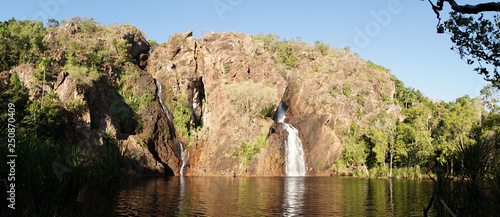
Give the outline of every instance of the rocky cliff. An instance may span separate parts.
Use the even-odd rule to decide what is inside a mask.
[[[288,133],[275,119],[275,112],[281,100],[287,105],[286,122],[297,128],[305,150],[307,175],[328,174],[342,152],[347,133],[353,123],[362,128],[369,128],[374,118],[384,113],[398,118],[400,107],[393,104],[394,86],[389,73],[358,57],[350,51],[312,45],[296,40],[277,40],[275,36],[256,36],[240,33],[211,33],[202,38],[194,39],[191,32],[173,34],[167,42],[151,47],[138,29],[123,24],[106,26],[87,21],[79,22],[75,21],[50,29],[44,39],[48,48],[44,55],[47,64],[22,64],[2,73],[2,83],[8,83],[10,75],[16,73],[27,88],[30,99],[39,99],[51,93],[65,110],[67,127],[64,133],[68,144],[81,146],[90,154],[92,149],[101,145],[104,134],[110,134],[118,140],[126,157],[127,173],[141,175],[180,175],[182,169],[185,175],[196,176],[234,175],[255,176],[285,176],[285,141]],[[184,148],[185,161],[181,160]],[[40,79],[40,73],[44,74],[44,79]]]
[[[148,62],[147,71],[169,90],[165,95],[167,107],[177,115],[184,111],[192,116],[190,120],[175,126],[179,138],[188,145],[189,163],[187,175],[284,175],[284,143],[287,133],[280,124],[273,120],[273,115],[281,99],[288,105],[287,122],[298,128],[306,151],[306,163],[308,174],[313,175],[320,171],[329,170],[341,153],[346,130],[354,123],[366,128],[379,113],[388,113],[398,116],[399,107],[392,104],[394,86],[387,71],[379,70],[349,51],[333,49],[323,54],[315,47],[302,42],[286,42],[292,45],[290,52],[296,57],[294,66],[290,67],[280,58],[283,53],[280,49],[281,44],[272,45],[265,36],[255,37],[241,33],[212,33],[201,39],[194,39],[191,31],[180,34],[174,34],[169,41],[154,48]]]

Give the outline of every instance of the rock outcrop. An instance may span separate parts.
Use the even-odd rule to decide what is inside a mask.
[[[188,175],[222,175],[245,174],[242,157],[238,157],[241,144],[255,143],[259,134],[268,135],[273,122],[272,118],[253,113],[235,104],[230,92],[225,88],[232,84],[239,85],[247,79],[264,87],[273,87],[270,98],[274,105],[278,104],[286,88],[286,80],[275,70],[278,70],[271,56],[267,54],[256,58],[256,52],[257,46],[250,35],[238,34],[233,32],[225,33],[210,34],[202,40],[192,38],[192,31],[180,34],[174,34],[170,40],[154,49],[148,63],[147,71],[153,75],[164,87],[168,87],[169,91],[164,97],[168,108],[172,111],[182,111],[182,107],[189,108],[191,114],[189,124],[176,126],[179,133],[179,127],[188,128],[187,133],[176,135],[180,140],[189,146],[189,159]],[[275,165],[275,171],[262,171],[252,175],[281,175],[280,169],[282,165]],[[281,145],[274,143],[267,143],[265,150],[269,147],[277,147]],[[279,154],[274,157],[280,158]]]
[[[329,170],[341,153],[345,135],[341,129],[348,129],[351,124],[355,123],[362,127],[368,127],[372,119],[381,112],[389,112],[396,116],[396,111],[389,111],[395,87],[387,72],[369,68],[365,61],[360,59],[349,51],[337,50],[333,55],[323,56],[310,45],[302,44],[294,45],[295,52],[301,53],[298,65],[292,69],[287,69],[276,61],[276,53],[266,48],[265,44],[249,35],[234,32],[224,33],[212,33],[201,39],[194,39],[191,32],[172,35],[170,40],[154,49],[148,63],[147,71],[169,90],[165,97],[169,99],[166,106],[172,111],[180,111],[182,106],[189,106],[191,113],[190,124],[174,126],[186,128],[188,132],[177,136],[188,146],[189,157],[188,175],[244,175],[275,176],[284,175],[284,143],[287,133],[279,123],[275,123],[271,115],[264,116],[239,106],[234,97],[237,93],[228,91],[227,86],[236,85],[243,89],[246,81],[262,84],[262,87],[273,87],[271,96],[275,110],[281,100],[285,100],[289,107],[287,122],[298,128],[307,154],[307,168],[310,175],[316,174],[317,170]],[[266,134],[265,145],[246,162],[244,150],[248,145],[256,145],[259,134]],[[389,98],[383,100],[383,95]]]
[[[67,139],[70,144],[79,145],[89,150],[102,144],[103,135],[110,134],[118,140],[126,157],[127,173],[138,175],[180,175],[182,167],[185,175],[194,176],[281,176],[285,175],[285,142],[288,134],[281,123],[277,123],[274,116],[279,103],[283,101],[287,105],[286,122],[298,129],[306,154],[307,175],[327,174],[341,154],[347,131],[354,123],[361,128],[369,128],[374,118],[384,113],[398,118],[400,107],[393,104],[394,85],[386,71],[370,67],[366,62],[347,50],[334,49],[324,54],[305,42],[275,42],[237,32],[213,33],[196,40],[191,31],[172,35],[169,41],[152,48],[137,28],[125,25],[104,27],[91,22],[78,24],[70,22],[49,32],[44,39],[48,44],[47,57],[52,64],[42,70],[41,65],[27,64],[19,65],[10,70],[0,73],[0,86],[6,86],[11,73],[17,73],[27,88],[30,99],[37,99],[49,93],[54,93],[65,110],[68,124]],[[43,81],[38,77],[42,71],[47,78]],[[182,158],[184,148],[187,157],[184,162]],[[161,85],[162,91],[160,95],[156,82]]]

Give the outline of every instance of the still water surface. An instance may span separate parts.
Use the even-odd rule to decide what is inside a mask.
[[[170,177],[153,179],[125,179],[123,185],[115,196],[111,199],[106,207],[100,206],[98,215],[103,214],[121,216],[304,216],[422,216],[422,208],[426,206],[432,193],[432,182],[428,181],[395,180],[387,179],[372,179],[337,177],[276,177],[272,178],[212,177]],[[96,203],[100,200],[92,200]]]

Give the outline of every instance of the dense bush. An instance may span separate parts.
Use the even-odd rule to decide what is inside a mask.
[[[12,68],[12,66],[18,65],[21,63],[34,63],[42,54],[46,46],[46,42],[43,41],[43,37],[47,34],[47,30],[43,27],[43,23],[36,21],[16,21],[13,17],[11,20],[4,22],[0,22],[0,51],[0,71],[8,70]]]
[[[277,92],[276,88],[265,86],[260,83],[255,83],[250,80],[248,80],[241,83],[235,83],[225,86],[226,93],[235,105],[249,113],[256,115],[260,114],[264,109],[268,109],[270,107],[275,103]],[[262,114],[265,115],[265,113]]]
[[[259,41],[263,41],[265,49],[269,50],[275,54],[275,58],[279,64],[283,65],[288,69],[292,69],[296,67],[299,63],[300,59],[295,50],[293,45],[297,42],[301,42],[298,40],[279,40],[280,37],[278,35],[274,34],[263,35],[261,32],[254,37],[254,40]]]

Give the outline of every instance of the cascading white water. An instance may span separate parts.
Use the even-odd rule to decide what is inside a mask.
[[[286,110],[284,102],[280,102],[277,110],[276,119],[278,123],[284,123],[284,128],[288,133],[288,137],[285,142],[286,148],[286,155],[285,159],[286,165],[286,172],[287,176],[305,176],[306,172],[305,163],[305,156],[301,139],[300,139],[298,130],[291,125],[284,122],[286,115],[285,116]]]
[[[179,146],[182,164],[179,172],[182,177],[184,174],[184,168],[186,164],[187,160],[187,156],[185,152],[185,148],[183,144],[179,141],[176,138],[176,137],[175,133],[172,133],[172,136],[175,144]],[[163,111],[167,118],[169,123],[169,126],[172,130],[173,126],[173,125],[169,115],[168,110],[164,105],[162,99],[162,87],[160,83],[156,80],[155,79],[155,83],[157,87],[157,96],[158,98]]]

